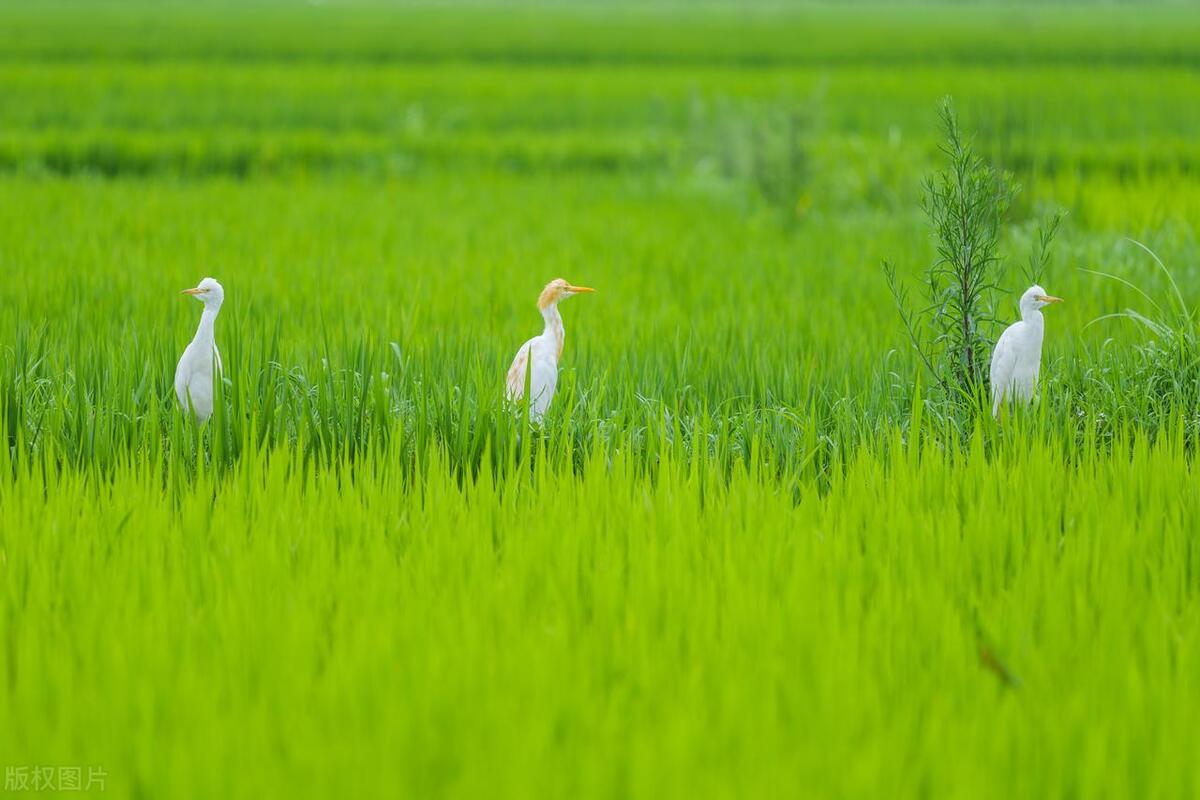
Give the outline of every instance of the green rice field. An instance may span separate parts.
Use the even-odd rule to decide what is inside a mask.
[[[1200,797],[1200,335],[1192,308],[1200,299],[1200,10],[1182,5],[418,5],[278,3],[49,3],[0,5],[0,515],[0,757],[8,796],[84,793],[118,797],[943,797]],[[999,320],[1013,322],[1040,220],[1064,215],[1040,284],[1066,301],[1047,310],[1038,403],[1002,416],[947,406],[909,342],[880,265],[889,260],[911,287],[936,257],[921,182],[943,166],[938,106],[949,95],[979,155],[1021,185],[1002,228]],[[567,335],[553,407],[535,426],[504,400],[505,373],[519,345],[541,329],[537,293],[556,276],[597,289],[561,305]],[[213,419],[200,427],[178,408],[172,377],[201,312],[181,291],[208,275],[225,285],[216,336],[224,366]]]

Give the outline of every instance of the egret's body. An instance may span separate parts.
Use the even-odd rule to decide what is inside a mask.
[[[174,384],[178,400],[185,411],[190,410],[201,424],[212,416],[215,392],[214,382],[220,378],[221,370],[220,356],[215,341],[215,322],[223,300],[223,290],[220,284],[212,278],[204,278],[196,288],[183,291],[193,296],[205,305],[194,339],[187,346],[177,366]]]
[[[1006,328],[997,342],[993,352],[990,371],[990,381],[993,403],[993,416],[998,415],[1000,407],[1005,401],[1018,400],[1025,403],[1031,402],[1035,392],[1040,366],[1041,349],[1044,335],[1044,319],[1040,309],[1051,303],[1060,302],[1060,298],[1048,296],[1041,287],[1036,285],[1026,290],[1019,302],[1022,319]]]
[[[530,390],[529,401],[531,419],[541,419],[549,407],[554,395],[557,383],[558,363],[563,351],[565,333],[562,319],[557,306],[561,300],[578,293],[593,292],[591,288],[574,286],[562,279],[556,279],[546,286],[539,297],[538,306],[545,323],[543,332],[524,343],[518,351],[508,371],[506,381],[506,395],[510,401],[518,402],[523,399],[527,382]]]

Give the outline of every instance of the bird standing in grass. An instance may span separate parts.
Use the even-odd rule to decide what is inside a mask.
[[[993,416],[998,415],[1001,404],[1007,400],[1017,399],[1027,403],[1033,398],[1040,366],[1040,358],[1044,332],[1044,322],[1041,308],[1053,303],[1062,302],[1060,298],[1046,295],[1043,288],[1035,284],[1024,292],[1019,302],[1022,319],[1006,328],[997,342],[992,357],[990,372],[990,381],[993,403]]]
[[[518,402],[523,399],[527,383],[529,392],[530,419],[540,420],[552,401],[557,383],[558,362],[563,350],[564,338],[563,322],[557,307],[560,301],[575,294],[595,292],[592,288],[572,285],[560,277],[548,283],[538,298],[538,306],[545,321],[544,331],[523,344],[517,353],[507,374],[506,385],[506,395],[510,401]]]
[[[203,423],[212,415],[214,400],[214,368],[218,379],[222,371],[220,357],[214,338],[215,321],[223,301],[223,287],[213,278],[205,278],[194,288],[185,290],[181,293],[191,295],[204,304],[204,308],[196,334],[185,350],[177,366],[174,384],[178,400],[185,411],[190,409],[198,421]]]

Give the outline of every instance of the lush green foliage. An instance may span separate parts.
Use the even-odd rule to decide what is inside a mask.
[[[1200,357],[1190,299],[1197,291],[1200,15],[1187,9],[729,10],[492,10],[104,5],[0,7],[0,431],[0,765],[104,764],[115,796],[412,795],[602,796],[717,795],[1187,796],[1199,793],[1191,733],[1200,704],[1200,567],[1194,451],[1200,430]],[[1022,183],[997,247],[1009,254],[999,284],[1016,298],[1046,214],[1067,212],[1041,284],[1068,302],[1048,311],[1042,402],[1003,424],[942,414],[929,396],[878,266],[888,256],[910,278],[938,257],[920,206],[921,182],[938,163],[937,101],[952,93],[978,153]],[[568,335],[559,395],[544,426],[531,431],[502,406],[503,374],[518,344],[541,328],[533,300],[558,275],[599,288],[562,306]],[[172,371],[200,313],[179,291],[208,274],[228,292],[216,331],[228,374],[215,420],[199,432],[174,407]]]

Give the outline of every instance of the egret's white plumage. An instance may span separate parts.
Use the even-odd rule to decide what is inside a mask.
[[[213,278],[205,278],[194,288],[183,291],[203,303],[204,307],[195,336],[185,350],[177,366],[174,384],[178,400],[185,411],[190,409],[199,422],[204,422],[212,415],[214,399],[214,368],[218,380],[222,371],[219,352],[216,346],[214,333],[215,321],[223,301],[223,287]]]
[[[557,307],[560,301],[575,294],[594,292],[592,288],[572,285],[560,278],[548,283],[539,297],[538,305],[545,322],[543,333],[526,341],[518,351],[507,374],[506,385],[506,395],[510,401],[517,402],[523,399],[527,380],[530,388],[530,418],[536,420],[541,419],[553,399],[557,381],[558,361],[562,353],[564,341],[563,323]]]
[[[990,381],[993,403],[993,416],[997,415],[1003,402],[1014,399],[1028,403],[1034,396],[1039,371],[1044,329],[1043,315],[1040,309],[1051,303],[1061,302],[1060,298],[1047,295],[1042,287],[1035,285],[1025,291],[1019,302],[1022,319],[1009,326],[1000,337],[993,352],[990,371]]]

